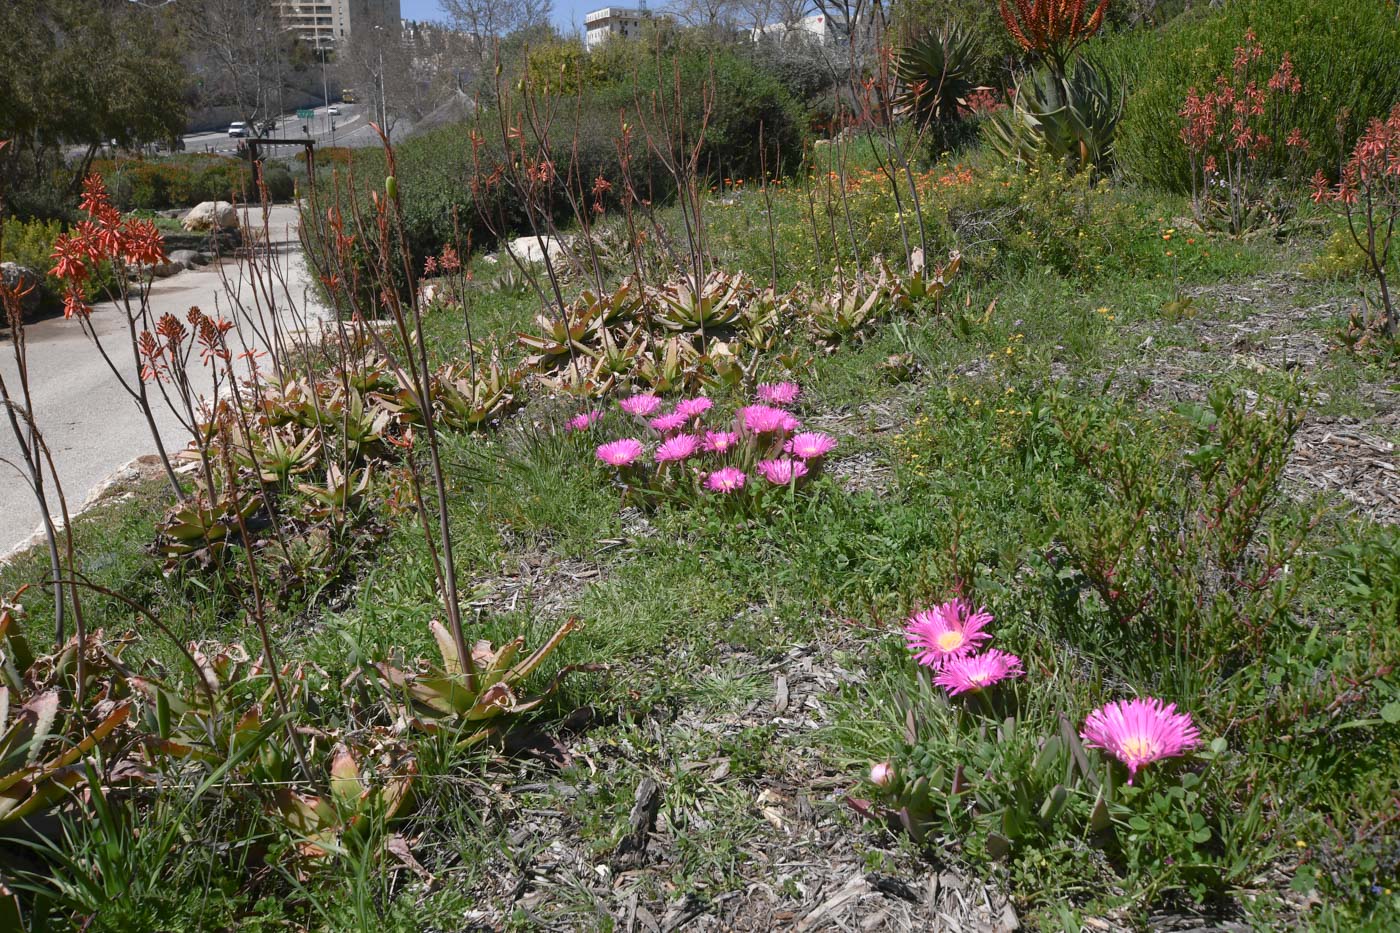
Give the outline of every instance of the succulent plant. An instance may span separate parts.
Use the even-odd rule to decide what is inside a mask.
[[[960,119],[960,109],[975,89],[970,76],[975,65],[975,45],[971,36],[956,25],[936,31],[930,31],[901,49],[895,63],[896,75],[903,89],[896,100],[896,106],[911,117],[921,127],[948,125]]]
[[[50,655],[36,655],[23,632],[23,610],[16,601],[0,600],[0,721],[0,831],[47,811],[90,775],[87,765],[95,753],[114,754],[121,738],[117,729],[129,719],[133,707],[121,677],[119,656],[125,643],[108,644],[100,633],[88,637],[82,645],[74,637]],[[80,651],[82,683],[79,691]]]
[[[697,288],[686,278],[653,290],[650,297],[657,307],[654,319],[668,330],[688,333],[714,330],[729,327],[738,322],[753,292],[752,286],[742,272],[726,273],[716,271],[709,274]]]
[[[324,793],[305,793],[283,785],[274,790],[270,812],[296,839],[295,851],[301,858],[318,859],[366,840],[411,809],[419,765],[407,746],[379,733],[364,739],[338,742],[330,753],[328,788]]]
[[[1052,158],[1070,171],[1101,170],[1112,162],[1117,125],[1123,112],[1123,100],[1104,69],[1081,56],[1063,79],[1048,69],[1037,70],[1018,81],[1012,106],[992,113],[985,124],[988,142],[1003,158],[1020,163],[1032,163],[1043,155]]]
[[[213,505],[203,498],[191,499],[172,508],[158,528],[156,551],[165,558],[169,567],[180,561],[192,561],[201,565],[221,563],[228,545],[240,537],[240,521],[246,524],[261,506],[261,499],[255,495],[243,497],[236,508],[230,498],[221,498]]]
[[[498,357],[493,357],[488,361],[481,361],[474,371],[468,366],[446,367],[437,374],[438,401],[442,411],[442,422],[455,430],[476,430],[501,418],[516,402],[516,391],[522,381],[523,373],[518,370],[507,371]]]
[[[486,724],[497,718],[526,712],[542,704],[574,667],[563,667],[542,694],[524,700],[516,693],[523,683],[577,626],[576,619],[567,620],[548,641],[523,660],[515,662],[526,642],[521,636],[496,649],[487,641],[478,641],[472,650],[470,675],[447,628],[435,619],[429,626],[440,653],[440,664],[421,660],[411,669],[404,669],[402,661],[384,661],[365,668],[362,672],[377,686],[397,713],[399,729],[448,734],[463,748],[483,740],[491,733]]]

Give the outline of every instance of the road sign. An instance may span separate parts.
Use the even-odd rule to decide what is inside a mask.
[[[310,109],[298,109],[296,115],[299,119],[306,120],[312,119],[314,116],[314,110]]]

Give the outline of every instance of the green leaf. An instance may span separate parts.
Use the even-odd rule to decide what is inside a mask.
[[[1136,831],[1141,832],[1145,832],[1150,829],[1150,825],[1147,820],[1140,816],[1132,816],[1128,822],[1130,827]]]
[[[1400,723],[1400,701],[1392,701],[1381,708],[1380,713],[1382,719],[1387,723],[1391,724]]]
[[[1210,828],[1202,828],[1192,832],[1189,837],[1193,843],[1199,844],[1203,844],[1207,842],[1211,839],[1212,834]]]

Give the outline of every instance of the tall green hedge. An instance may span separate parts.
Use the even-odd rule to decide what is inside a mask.
[[[1289,51],[1303,85],[1297,121],[1312,145],[1306,167],[1307,175],[1319,168],[1335,174],[1342,152],[1370,119],[1386,114],[1400,97],[1400,27],[1393,5],[1376,0],[1229,0],[1219,10],[1199,9],[1154,32],[1125,35],[1089,50],[1119,67],[1132,88],[1118,133],[1117,152],[1120,165],[1128,173],[1167,190],[1182,191],[1189,189],[1188,159],[1180,136],[1180,110],[1189,87],[1208,88],[1218,74],[1229,71],[1234,51],[1247,29],[1253,28],[1271,65]],[[1344,110],[1348,115],[1344,127],[1345,143],[1338,137],[1337,118]],[[1274,158],[1277,168],[1287,156],[1281,148]]]

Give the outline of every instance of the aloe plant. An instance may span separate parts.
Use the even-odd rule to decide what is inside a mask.
[[[496,649],[487,641],[478,641],[471,651],[476,678],[475,689],[470,682],[465,665],[447,628],[435,619],[429,626],[439,651],[440,663],[420,661],[411,669],[404,669],[401,662],[384,661],[365,668],[362,673],[381,690],[397,715],[399,729],[450,735],[461,748],[483,741],[492,733],[488,723],[501,717],[519,714],[538,707],[556,690],[562,678],[577,667],[563,667],[542,693],[525,700],[517,693],[526,679],[577,626],[577,621],[571,618],[527,658],[516,660],[526,643],[521,636]]]
[[[71,789],[88,778],[87,762],[97,753],[115,753],[119,737],[118,728],[129,719],[133,706],[122,685],[119,656],[124,644],[109,645],[98,636],[81,643],[74,637],[49,656],[36,656],[22,630],[23,610],[16,604],[0,600],[0,726],[0,831],[43,813],[64,798]]]
[[[731,274],[715,271],[705,278],[697,289],[688,279],[673,282],[651,292],[651,298],[656,306],[655,320],[668,330],[683,332],[701,332],[728,327],[738,322],[753,292],[752,286],[741,271]]]
[[[1031,163],[1044,156],[1054,159],[1069,171],[1104,170],[1112,161],[1117,127],[1123,111],[1123,99],[1104,69],[1081,56],[1062,79],[1049,69],[1040,69],[1019,80],[1011,106],[991,114],[985,124],[986,137],[990,145],[1006,159],[1020,163]]]
[[[481,428],[499,419],[517,402],[516,392],[524,375],[520,370],[506,370],[498,357],[483,362],[473,369],[465,366],[445,367],[437,376],[438,398],[444,424],[458,430],[472,430]]]
[[[400,743],[376,734],[373,741],[353,743],[343,740],[332,748],[327,792],[305,793],[283,785],[274,792],[270,814],[296,838],[295,851],[300,857],[310,859],[321,858],[372,837],[375,831],[406,814],[412,805],[414,786],[419,773],[416,758]]]

